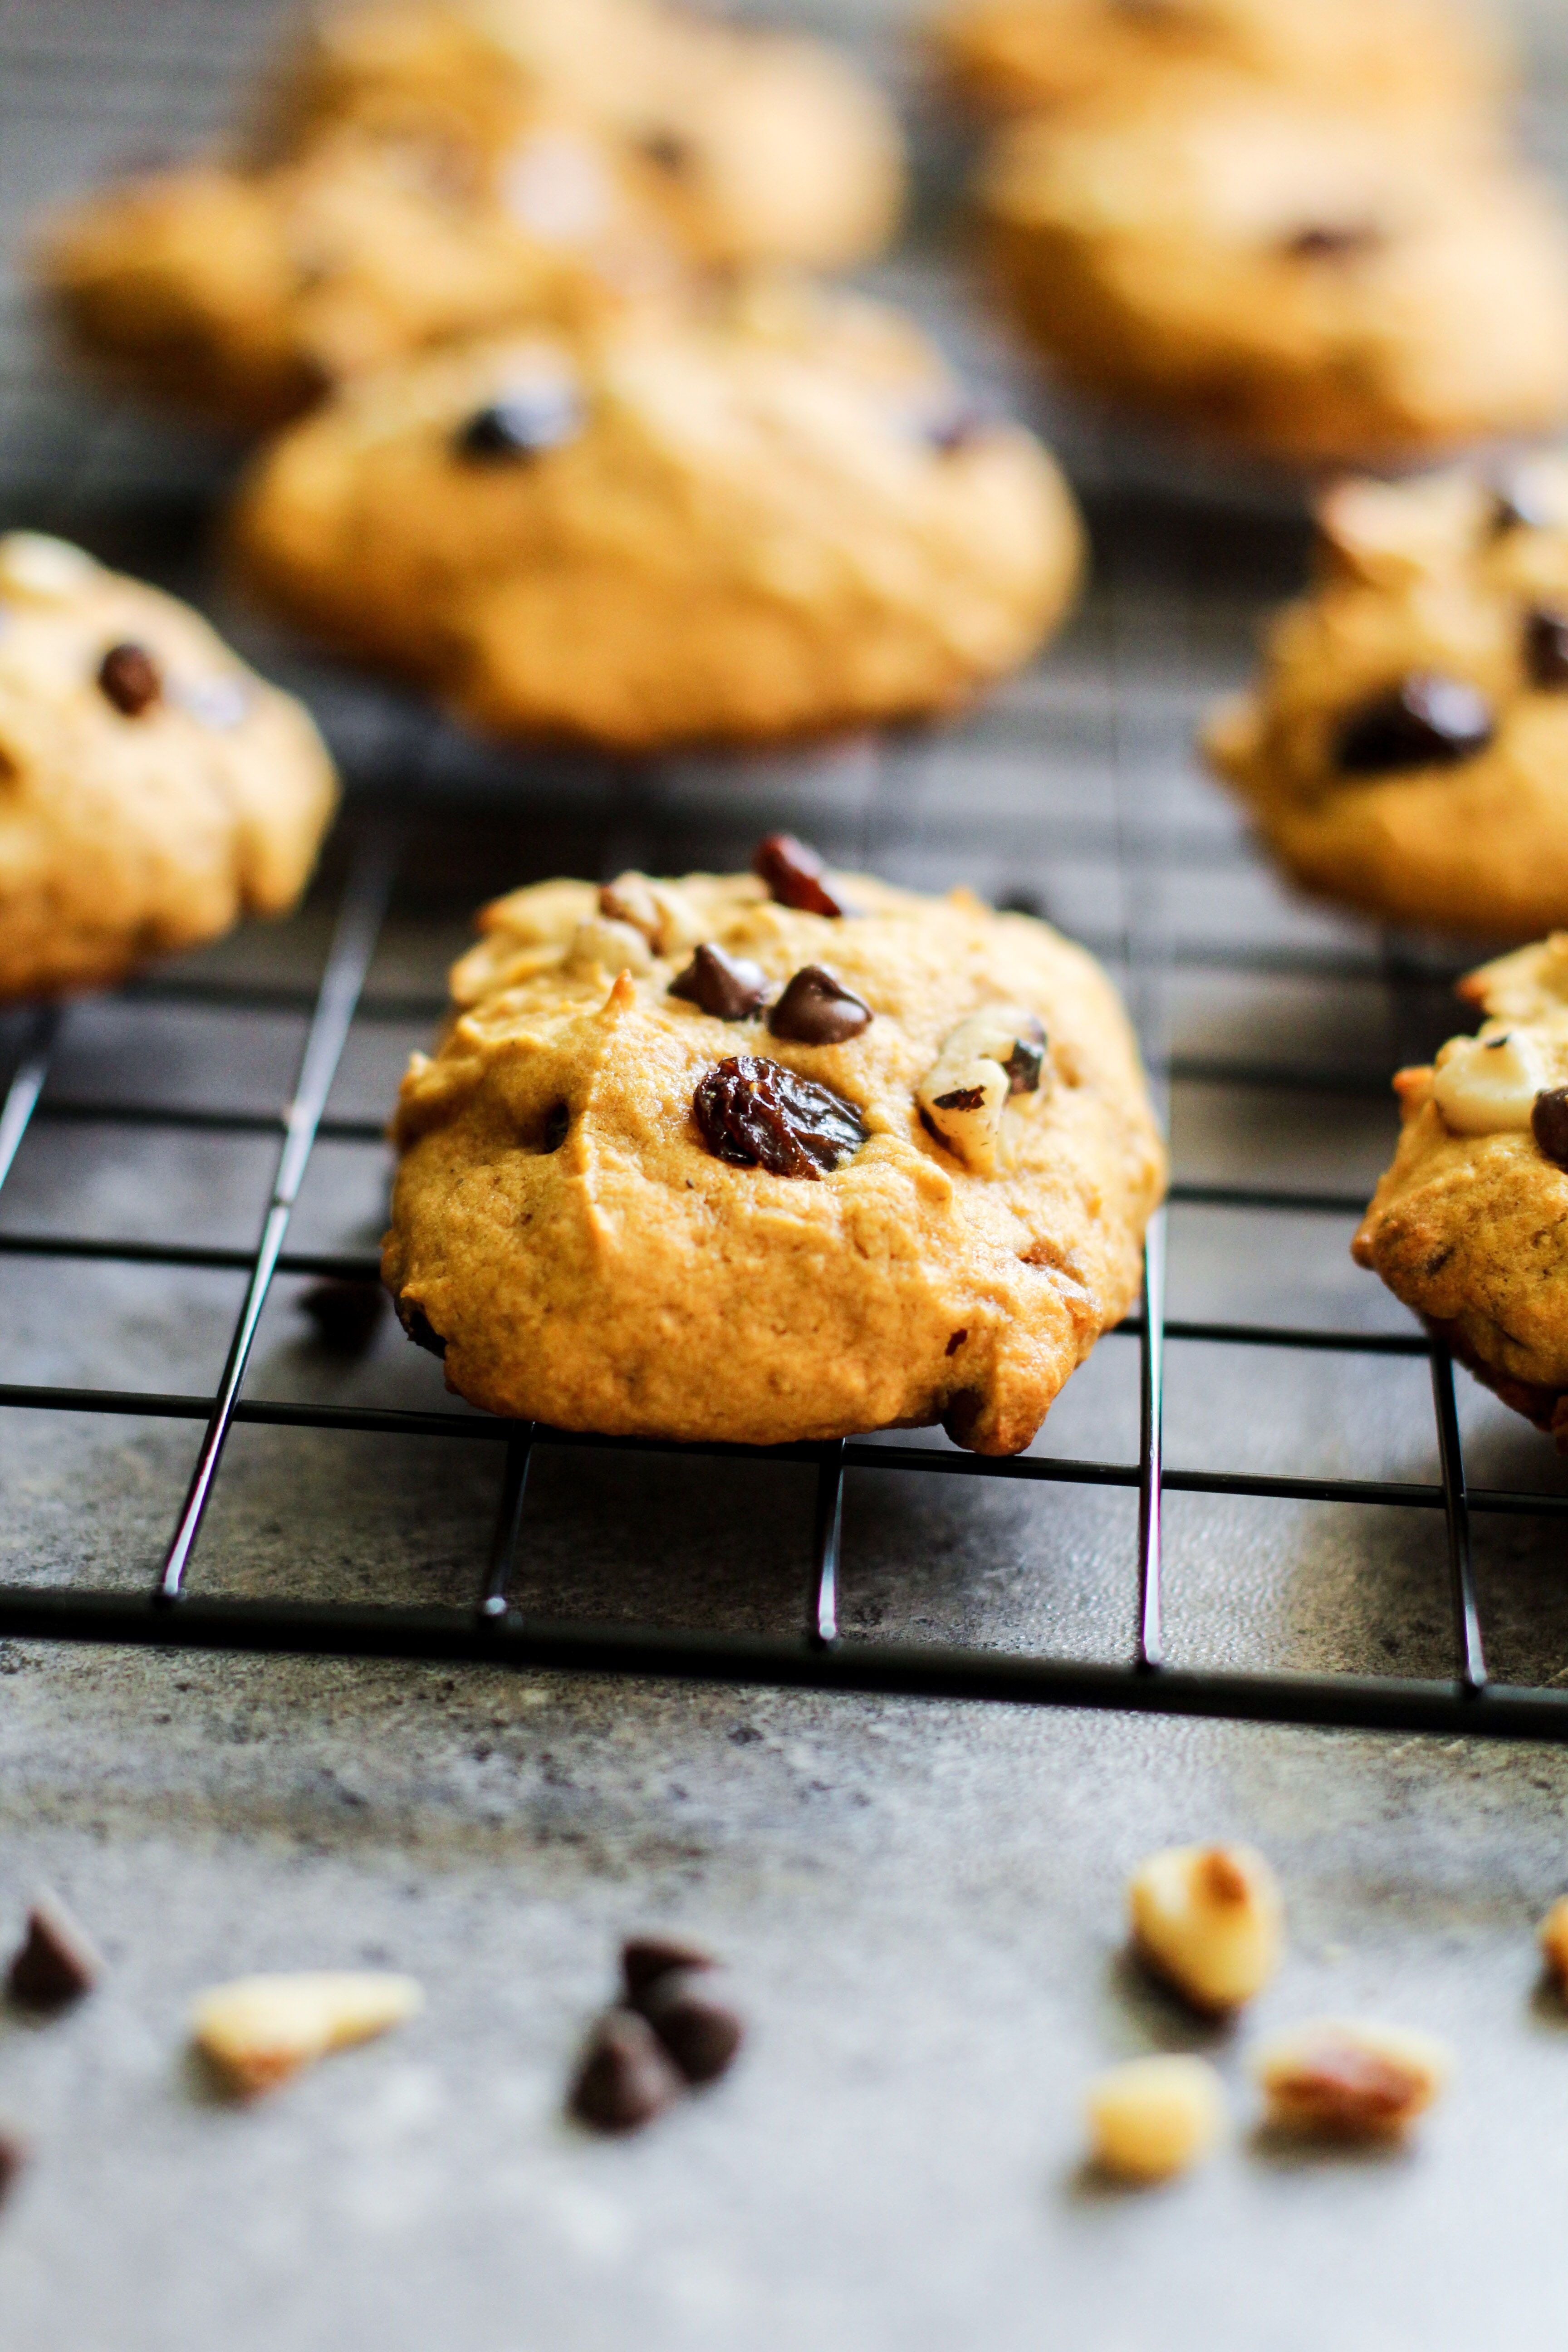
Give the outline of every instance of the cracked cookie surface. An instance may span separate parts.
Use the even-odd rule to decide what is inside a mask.
[[[941,1420],[969,1448],[1004,1454],[1027,1444],[1066,1379],[1138,1294],[1142,1230],[1163,1189],[1163,1157],[1126,1016],[1093,960],[1036,920],[994,913],[964,893],[931,899],[858,875],[828,877],[850,911],[836,918],[780,904],[755,877],[694,875],[676,883],[558,881],[519,891],[486,910],[483,940],[453,971],[454,1022],[437,1054],[416,1057],[402,1088],[395,1133],[401,1154],[383,1272],[410,1333],[443,1353],[448,1385],[488,1410],[601,1432],[771,1444]],[[1032,1070],[997,1114],[990,1172],[980,1172],[922,1121],[917,1090],[954,1032],[990,1005],[1027,1008],[1044,1033]],[[816,1045],[778,1034],[765,1009],[721,1016],[673,988],[702,945],[762,975],[758,994],[773,1005],[803,967],[825,967],[870,1012],[855,1034]],[[765,1117],[805,1094],[812,1166],[739,1129],[699,1123],[699,1093],[755,1085],[758,1067],[788,1074]]]
[[[110,984],[146,961],[215,939],[246,913],[281,914],[303,888],[336,802],[336,782],[328,755],[304,708],[248,670],[196,614],[163,593],[106,570],[72,545],[27,532],[0,539],[0,996],[51,994]]]

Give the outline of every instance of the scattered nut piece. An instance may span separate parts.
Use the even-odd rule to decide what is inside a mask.
[[[1047,1035],[1037,1016],[1017,1006],[1001,1004],[988,1007],[960,1024],[945,1040],[938,1059],[917,1088],[917,1103],[927,1128],[975,1173],[990,1175],[1002,1160],[1003,1116],[1011,1094],[1040,1092]]]
[[[1446,2046],[1428,2035],[1375,2024],[1326,2021],[1302,2026],[1267,2045],[1257,2060],[1257,2077],[1266,2096],[1269,2122],[1279,2126],[1348,2137],[1396,2137],[1436,2099],[1446,2084],[1452,2064]]]
[[[6,2126],[0,2124],[0,2206],[4,2203],[28,2159],[30,2151],[26,2143],[19,2135]]]
[[[658,1977],[675,1970],[689,1971],[713,1969],[716,1964],[711,1956],[697,1946],[677,1938],[650,1935],[626,1938],[620,1954],[626,2004],[636,2009]]]
[[[1203,2159],[1216,2144],[1224,2121],[1223,2089],[1215,2070],[1204,2059],[1187,2055],[1156,2055],[1131,2061],[1110,2069],[1090,2085],[1085,2102],[1094,2160],[1107,2172],[1127,2181],[1153,2182],[1173,2178]]]
[[[569,2097],[570,2111],[591,2127],[606,2131],[628,2131],[643,2127],[676,2100],[685,2085],[649,2022],[634,2011],[616,2007],[598,2019],[586,2045]]]
[[[1561,1989],[1568,1993],[1568,1896],[1562,1896],[1551,1906],[1539,1930],[1539,1939],[1544,1958],[1556,1978]]]
[[[729,2068],[744,2041],[745,2028],[742,2019],[727,1999],[724,1973],[706,1963],[695,1969],[678,1969],[661,1971],[639,1996],[637,2006],[688,2082],[700,2084],[716,2079]]]
[[[423,1989],[408,1977],[379,1972],[321,1972],[251,1977],[216,1988],[201,1998],[193,2017],[194,2042],[236,2095],[249,2097],[271,2089],[331,2051],[370,2039],[416,2015],[423,2006]]]
[[[1247,1846],[1193,1846],[1165,1849],[1148,1857],[1133,1874],[1128,1891],[1132,1937],[1139,1955],[1198,2008],[1221,2013],[1247,2002],[1270,1979],[1279,1966],[1283,1948],[1283,1904],[1274,1874],[1264,1857]]]
[[[47,1892],[39,1895],[29,1915],[26,1937],[12,1962],[6,1979],[11,1999],[20,2004],[41,2010],[61,2009],[92,1990],[102,1971],[102,1959],[83,1927],[58,1898]]]

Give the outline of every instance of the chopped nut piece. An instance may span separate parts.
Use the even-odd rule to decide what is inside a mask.
[[[274,2087],[330,2052],[374,2037],[416,2015],[423,2006],[423,1989],[408,1977],[378,1972],[321,1972],[252,1977],[217,1988],[202,1996],[192,2019],[194,2042],[237,2096],[252,2096]]]
[[[1544,1958],[1558,1980],[1560,1988],[1568,1993],[1568,1896],[1561,1896],[1552,1906],[1539,1929],[1539,1940]]]
[[[1166,1849],[1147,1858],[1133,1874],[1128,1889],[1132,1936],[1141,1957],[1198,2008],[1210,2011],[1228,2011],[1250,2000],[1276,1972],[1283,1948],[1283,1906],[1274,1874],[1262,1856],[1247,1846],[1194,1846]]]
[[[700,934],[692,908],[677,887],[655,881],[636,870],[629,870],[598,890],[599,915],[615,923],[628,925],[638,931],[656,956],[670,957],[694,943]]]
[[[1224,2120],[1223,2091],[1216,2071],[1204,2059],[1185,2055],[1157,2055],[1128,2062],[1105,2072],[1089,2087],[1086,2101],[1093,2158],[1109,2173],[1130,2181],[1152,2182],[1173,2178],[1206,2157],[1217,2140]]]
[[[635,2011],[619,2007],[608,2011],[596,2022],[586,2046],[568,2100],[571,2112],[582,2121],[602,2131],[629,2131],[647,2125],[680,2095],[685,2085],[649,2022]]]
[[[1266,2097],[1270,2123],[1289,2128],[1351,2137],[1396,2137],[1436,2099],[1447,2083],[1452,2062],[1445,2046],[1428,2035],[1374,2024],[1326,2021],[1305,2025],[1267,2045],[1257,2060],[1257,2075]]]
[[[572,939],[566,960],[569,970],[587,974],[598,970],[615,975],[626,969],[638,974],[650,971],[653,956],[643,932],[629,923],[602,917],[579,923]]]
[[[961,1023],[946,1039],[938,1060],[917,1089],[917,1103],[926,1127],[975,1173],[991,1175],[1002,1161],[1003,1116],[1011,1094],[1041,1092],[1046,1036],[1038,1018],[1019,1007],[1002,1004],[989,1007]]]
[[[103,1961],[85,1931],[62,1902],[47,1892],[39,1895],[30,1913],[26,1937],[12,1961],[6,1982],[11,1998],[19,2004],[43,2010],[63,2008],[92,1990],[102,1970]]]
[[[0,537],[0,592],[40,603],[65,602],[78,593],[98,569],[94,560],[76,545],[47,534],[20,530]]]

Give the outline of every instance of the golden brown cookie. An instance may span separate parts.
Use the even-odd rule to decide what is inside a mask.
[[[989,115],[1027,113],[1110,92],[1199,64],[1345,108],[1469,110],[1496,97],[1504,77],[1504,60],[1495,33],[1466,8],[1436,0],[953,0],[931,28],[938,61],[950,84],[965,101]]]
[[[1321,501],[1317,578],[1310,595],[1286,607],[1268,628],[1259,685],[1215,714],[1204,737],[1210,763],[1241,795],[1290,875],[1308,888],[1401,921],[1483,937],[1525,937],[1568,919],[1568,460],[1541,457],[1489,480],[1475,471],[1436,474],[1401,485],[1352,479]]]
[[[1376,1272],[1505,1402],[1568,1444],[1568,932],[1559,932],[1469,974],[1460,990],[1488,1015],[1476,1037],[1456,1037],[1441,1047],[1434,1066],[1401,1071],[1395,1078],[1403,1125],[1394,1164],[1380,1182],[1352,1246],[1358,1263]]]
[[[490,1411],[605,1433],[771,1444],[941,1420],[961,1444],[995,1454],[1026,1445],[1068,1376],[1137,1295],[1142,1231],[1163,1189],[1163,1159],[1126,1017],[1096,964],[1038,921],[993,912],[963,891],[938,900],[823,868],[801,845],[774,835],[758,855],[759,876],[550,883],[519,891],[486,910],[483,941],[454,969],[455,1021],[435,1057],[416,1056],[403,1087],[395,1130],[401,1155],[383,1271],[410,1336],[443,1354],[448,1385]]]
[[[1401,461],[1486,437],[1548,430],[1568,413],[1568,246],[1553,203],[1481,133],[1411,115],[1358,115],[1224,77],[1192,72],[1125,96],[1016,122],[999,134],[979,189],[995,263],[1022,325],[1066,374],[1086,388],[1219,441],[1303,466]]]
[[[535,338],[457,348],[352,386],[286,435],[260,463],[240,501],[237,539],[248,576],[279,607],[349,650],[413,673],[487,730],[638,750],[687,741],[775,739],[944,710],[1025,658],[1064,612],[1078,578],[1081,539],[1069,495],[1044,451],[1022,430],[977,417],[912,328],[849,299],[767,302],[704,327],[645,329],[607,337],[592,352]]]
[[[0,997],[51,994],[109,984],[146,961],[216,938],[244,914],[285,912],[304,887],[337,796],[331,763],[304,709],[248,670],[195,613],[158,591],[105,570],[75,546],[34,533],[0,538]]]

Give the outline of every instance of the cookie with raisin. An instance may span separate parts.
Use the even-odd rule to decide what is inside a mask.
[[[1090,958],[1038,920],[994,911],[963,890],[939,899],[826,868],[802,843],[773,836],[751,874],[542,883],[486,909],[481,941],[453,970],[454,1019],[437,1052],[413,1059],[395,1116],[399,1160],[383,1272],[409,1336],[443,1356],[448,1385],[479,1406],[561,1427],[678,1439],[774,1444],[937,1421],[971,1449],[1005,1454],[1029,1444],[1066,1379],[1138,1294],[1142,1232],[1163,1188],[1164,1160],[1131,1030],[1113,990]]]

